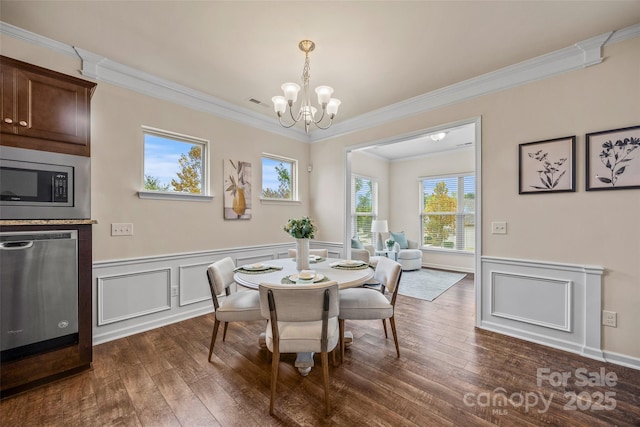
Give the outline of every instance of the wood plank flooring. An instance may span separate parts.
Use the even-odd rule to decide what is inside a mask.
[[[282,355],[274,417],[269,416],[270,366],[266,352],[258,347],[258,334],[264,330],[264,322],[231,324],[226,342],[217,341],[212,364],[206,360],[214,315],[203,316],[96,346],[92,370],[3,400],[0,404],[0,425],[5,426],[290,426],[300,425],[391,426],[538,426],[542,425],[581,426],[640,425],[640,371],[600,362],[474,328],[475,311],[473,279],[470,274],[432,303],[399,295],[396,310],[401,356],[396,359],[393,338],[385,339],[380,321],[347,322],[346,327],[354,333],[355,341],[347,351],[344,363],[330,368],[331,416],[324,416],[322,378],[318,354],[315,367],[308,377],[301,377],[293,366],[295,355]],[[591,373],[602,373],[608,376],[609,384],[591,385],[582,380]],[[547,370],[544,379],[537,369]],[[561,376],[571,375],[563,384]]]

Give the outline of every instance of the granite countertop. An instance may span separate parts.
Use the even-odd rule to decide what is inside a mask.
[[[89,219],[50,219],[46,220],[40,219],[33,219],[29,220],[0,220],[0,226],[18,226],[25,225],[23,226],[34,225],[76,225],[97,224],[97,220]]]

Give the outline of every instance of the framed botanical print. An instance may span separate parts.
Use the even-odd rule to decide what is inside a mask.
[[[601,190],[634,189],[640,188],[640,126],[634,126],[625,128],[597,132],[586,134],[586,191]]]
[[[236,161],[229,159],[224,162],[224,219],[251,219],[251,163],[242,161]]]
[[[519,194],[525,194],[559,192],[575,192],[575,152],[576,136],[566,137],[520,144],[519,149]]]

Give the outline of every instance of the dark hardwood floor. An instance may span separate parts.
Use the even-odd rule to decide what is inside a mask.
[[[475,309],[473,279],[468,276],[432,303],[399,295],[396,310],[401,356],[396,359],[393,338],[385,339],[380,321],[347,322],[346,327],[354,333],[355,340],[341,365],[330,368],[331,416],[324,416],[322,380],[319,357],[309,377],[301,377],[293,365],[294,355],[283,355],[278,383],[275,416],[269,416],[270,366],[265,350],[259,350],[257,335],[265,329],[262,322],[230,324],[226,342],[217,341],[212,364],[207,359],[213,316],[207,315],[96,346],[92,370],[3,400],[0,404],[2,426],[94,426],[117,425],[172,426],[359,425],[401,426],[474,426],[478,425],[531,426],[547,425],[580,426],[640,425],[640,371],[597,361],[474,328]]]

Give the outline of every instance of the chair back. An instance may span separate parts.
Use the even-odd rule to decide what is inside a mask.
[[[224,292],[227,293],[228,287],[234,283],[234,273],[235,265],[233,261],[230,257],[226,257],[209,265],[207,269],[207,275],[209,282],[211,291],[214,298]]]
[[[385,257],[380,257],[376,267],[374,275],[375,279],[384,285],[389,292],[395,294],[402,274],[402,268],[401,264]]]
[[[310,255],[313,255],[321,257],[328,258],[328,249],[310,249],[309,252]],[[296,249],[288,249],[288,254],[290,258],[296,258],[297,253]]]
[[[274,307],[277,314],[277,320],[285,322],[300,322],[317,321],[323,319],[325,296],[325,290],[328,290],[329,297],[327,310],[328,312],[328,318],[337,317],[339,312],[339,305],[338,284],[334,281],[318,284],[291,285],[269,284],[259,284],[261,313],[264,318],[270,319],[269,290],[273,298]]]

